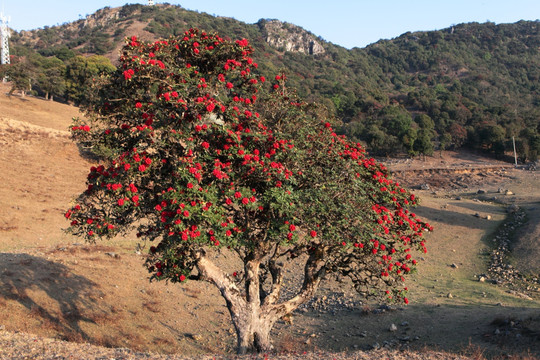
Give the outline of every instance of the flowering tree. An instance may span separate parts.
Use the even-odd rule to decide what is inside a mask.
[[[101,156],[104,165],[92,167],[88,176],[88,188],[65,215],[71,222],[71,232],[93,242],[98,237],[111,237],[137,226],[140,239],[152,241],[146,264],[154,279],[182,283],[191,280],[204,280],[215,284],[226,301],[237,336],[239,354],[249,350],[264,351],[271,349],[270,332],[275,322],[309,300],[327,274],[334,273],[349,277],[357,290],[364,294],[379,294],[395,301],[408,302],[402,280],[416,268],[412,253],[416,249],[424,250],[423,232],[431,228],[406,209],[416,198],[391,179],[385,167],[368,158],[361,146],[335,134],[332,121],[320,107],[299,102],[285,87],[285,76],[280,74],[271,82],[256,74],[257,65],[251,57],[252,50],[247,40],[227,41],[217,36],[191,29],[179,38],[145,44],[132,37],[124,48],[119,70],[100,83],[89,105],[90,122],[74,124],[72,131],[77,140]],[[282,296],[285,272],[291,258],[299,258],[303,265],[303,282],[292,297]],[[218,266],[219,256],[225,252],[235,254],[244,266],[236,272],[228,273]]]

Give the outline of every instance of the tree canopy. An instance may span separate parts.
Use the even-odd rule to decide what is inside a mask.
[[[286,74],[279,73],[269,81],[259,74],[248,40],[227,41],[218,35],[192,29],[177,37],[145,44],[133,36],[124,47],[118,70],[96,82],[95,94],[86,106],[90,122],[73,124],[75,139],[101,157],[102,164],[91,168],[88,178],[88,188],[65,215],[71,222],[70,231],[91,241],[124,233],[136,226],[140,241],[152,241],[146,263],[153,279],[182,283],[192,280],[206,280],[217,286],[226,301],[237,334],[239,353],[252,349],[265,351],[271,348],[270,331],[275,322],[311,298],[326,275],[333,273],[350,278],[355,289],[365,295],[376,295],[394,301],[408,302],[403,281],[416,267],[415,250],[425,251],[424,232],[432,228],[407,209],[416,203],[416,197],[392,180],[387,169],[368,156],[362,146],[336,134],[334,128],[339,124],[323,107],[301,101],[288,87]],[[285,270],[295,257],[302,261],[303,280],[292,297],[282,298]],[[231,275],[217,265],[224,253],[233,253],[244,267]]]

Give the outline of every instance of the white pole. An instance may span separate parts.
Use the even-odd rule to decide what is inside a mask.
[[[517,158],[516,149],[515,142],[515,138],[513,135],[513,147],[514,153],[515,163],[515,167],[517,167]]]

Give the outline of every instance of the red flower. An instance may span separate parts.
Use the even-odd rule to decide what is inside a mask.
[[[186,279],[185,275],[181,274],[179,277],[180,282],[186,281],[184,280]]]
[[[313,230],[311,232],[310,230],[310,235],[313,239],[314,238],[317,236],[317,232]]]
[[[295,225],[291,224],[289,227],[290,232],[291,231],[295,231],[296,228]]]
[[[247,198],[243,198],[242,201],[243,204],[246,205],[249,203],[249,199]]]
[[[146,170],[146,166],[142,164],[140,165],[139,165],[138,169],[140,172],[144,172]]]
[[[120,199],[119,199],[117,203],[118,203],[119,206],[123,206],[124,204],[124,199],[122,198]]]
[[[230,89],[233,88],[234,85],[230,82],[227,82],[226,87],[226,88]]]

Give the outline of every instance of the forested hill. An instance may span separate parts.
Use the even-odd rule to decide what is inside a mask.
[[[83,80],[97,72],[111,69],[106,57],[114,62],[125,38],[134,35],[147,41],[181,34],[191,26],[232,38],[247,38],[256,49],[256,57],[261,73],[271,78],[281,69],[286,69],[290,83],[306,98],[328,104],[344,122],[343,132],[366,143],[371,152],[390,155],[400,152],[412,154],[429,154],[438,149],[468,146],[502,154],[515,136],[521,159],[535,159],[540,152],[540,21],[522,21],[514,24],[472,23],[458,25],[438,31],[407,33],[392,40],[382,40],[365,48],[346,49],[328,42],[295,25],[274,20],[261,20],[255,24],[248,24],[232,19],[186,10],[181,7],[166,4],[157,6],[129,5],[118,8],[104,8],[86,18],[64,25],[13,34],[11,39],[16,58],[11,62],[31,75],[35,91],[50,94],[75,102],[84,98]],[[50,76],[58,66],[63,79],[54,79]]]

